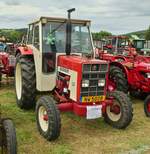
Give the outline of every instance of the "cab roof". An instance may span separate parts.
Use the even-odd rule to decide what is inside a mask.
[[[42,17],[44,16],[41,17],[37,20],[36,20],[28,25],[36,24],[43,21],[43,22],[45,21],[49,22],[47,21],[58,22],[64,23],[63,22],[67,21],[67,18],[63,18],[53,17]],[[91,21],[92,20],[85,20],[75,19],[71,19],[72,24],[73,23],[80,24],[85,24],[89,23],[90,25]]]

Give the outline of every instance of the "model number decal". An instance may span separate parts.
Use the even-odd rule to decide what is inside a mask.
[[[67,73],[69,73],[69,69],[68,69],[61,67],[60,66],[60,71]]]

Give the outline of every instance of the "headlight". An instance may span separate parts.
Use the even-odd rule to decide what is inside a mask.
[[[105,79],[101,79],[99,80],[98,81],[98,86],[100,87],[104,87],[105,85]]]
[[[150,78],[150,73],[146,73],[147,78]]]
[[[89,80],[83,80],[82,83],[82,87],[89,87]]]

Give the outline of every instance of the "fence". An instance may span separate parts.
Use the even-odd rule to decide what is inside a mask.
[[[145,42],[144,48],[150,48],[150,40],[149,40]]]

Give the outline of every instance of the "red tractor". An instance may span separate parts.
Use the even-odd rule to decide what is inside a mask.
[[[64,18],[42,17],[37,21],[33,22],[29,26],[26,44],[19,47],[16,52],[17,57],[16,59],[15,80],[17,104],[21,109],[29,109],[36,105],[36,118],[38,130],[42,136],[48,140],[54,140],[58,138],[60,134],[61,124],[60,111],[70,111],[79,116],[85,117],[88,119],[95,119],[100,117],[104,117],[104,120],[111,125],[116,128],[122,129],[127,127],[132,120],[132,104],[127,95],[120,91],[109,92],[107,88],[108,82],[108,78],[109,62],[94,59],[94,51],[90,28],[90,20],[84,20],[70,19],[70,13],[76,9],[70,9],[68,12],[68,19]],[[36,104],[36,94],[38,92],[47,92],[51,95],[44,95],[38,99]]]
[[[1,114],[1,104],[0,106],[0,153],[5,154],[17,154],[17,143],[16,134],[15,127],[11,119],[7,118],[3,118]]]
[[[109,83],[109,89],[112,90],[116,89],[123,92],[128,93],[128,91],[134,96],[144,98],[150,93],[150,57],[146,55],[141,55],[137,54],[136,50],[132,46],[132,44],[128,44],[131,42],[126,43],[126,41],[119,36],[120,37],[114,37],[117,38],[115,44],[119,44],[117,43],[120,42],[120,48],[118,49],[119,45],[115,45],[115,49],[111,48],[111,50],[105,46],[104,50],[99,50],[99,58],[103,60],[106,60],[110,62],[110,66]],[[148,98],[144,101],[147,102]],[[149,109],[149,115],[150,113],[150,107]]]
[[[2,74],[4,74],[8,77],[14,76],[15,60],[15,56],[10,52],[9,51],[7,47],[9,47],[4,43],[0,43],[0,82],[2,79]]]

